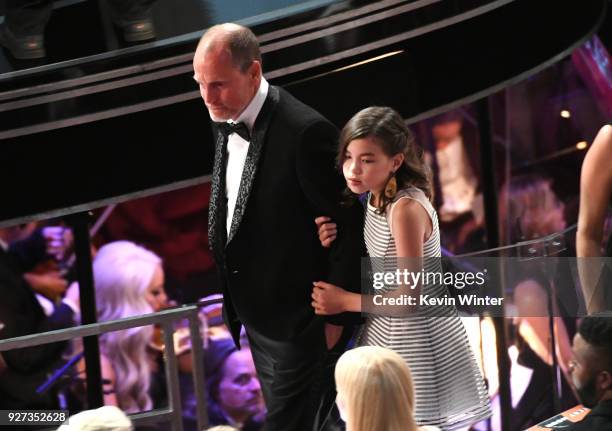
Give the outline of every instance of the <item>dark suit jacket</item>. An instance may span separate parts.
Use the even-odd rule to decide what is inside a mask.
[[[364,255],[362,228],[362,208],[357,204],[351,207],[340,206],[344,181],[335,167],[338,134],[336,127],[311,108],[305,105],[280,88],[270,86],[268,95],[254,125],[230,232],[226,236],[225,169],[225,148],[222,137],[218,132],[209,218],[209,239],[219,272],[224,294],[224,317],[237,343],[241,323],[267,337],[278,340],[292,340],[322,330],[323,319],[315,315],[310,303],[314,281],[324,280],[354,291],[359,291],[359,258]],[[330,250],[322,248],[314,221],[318,215],[330,215],[339,225],[338,237]],[[335,316],[332,323],[349,323],[349,316]]]
[[[0,248],[0,322],[4,325],[0,332],[0,339],[4,339],[68,327],[72,324],[73,311],[64,304],[58,306],[52,316],[46,317],[34,294],[21,275],[29,269],[45,255],[45,243],[39,231],[27,240],[12,245],[7,252]],[[0,409],[17,408],[43,408],[48,406],[48,396],[35,396],[34,389],[45,381],[47,372],[56,365],[65,343],[52,343],[29,348],[1,352],[8,368],[0,376]]]
[[[568,428],[568,431],[612,431],[612,400],[608,400],[599,402],[584,419]]]

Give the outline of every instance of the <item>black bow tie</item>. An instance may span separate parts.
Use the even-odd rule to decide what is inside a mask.
[[[243,122],[235,123],[221,122],[216,123],[216,124],[220,131],[223,135],[226,140],[232,133],[236,133],[246,141],[249,142],[250,140],[250,134],[247,126]]]

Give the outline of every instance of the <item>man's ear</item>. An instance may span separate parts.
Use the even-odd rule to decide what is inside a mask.
[[[601,388],[603,391],[612,390],[612,374],[608,371],[601,371],[603,372],[599,373],[598,378],[599,382],[598,383]]]
[[[252,79],[260,79],[260,78],[262,74],[262,67],[261,62],[257,60],[253,60],[249,68],[248,72]]]

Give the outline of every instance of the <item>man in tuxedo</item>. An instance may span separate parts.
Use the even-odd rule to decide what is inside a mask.
[[[575,431],[591,430],[606,431],[612,431],[612,312],[601,312],[585,317],[581,323],[577,333],[574,338],[572,349],[574,358],[570,363],[570,373],[579,398],[583,405],[592,409],[583,420],[571,426],[568,430]]]
[[[363,248],[360,220],[363,209],[340,206],[344,183],[335,167],[337,128],[318,113],[280,88],[269,85],[262,75],[262,63],[257,39],[249,29],[233,24],[223,24],[210,28],[202,37],[194,57],[194,76],[214,124],[216,146],[209,217],[209,241],[217,266],[224,295],[224,318],[237,345],[242,324],[246,330],[268,411],[265,429],[282,431],[320,429],[332,407],[335,396],[333,373],[335,362],[350,337],[349,324],[352,316],[331,317],[326,321],[315,315],[311,303],[311,292],[315,281],[326,280],[354,291],[359,289],[359,261]],[[314,219],[321,215],[333,217],[341,227],[331,249],[324,249],[320,244]]]

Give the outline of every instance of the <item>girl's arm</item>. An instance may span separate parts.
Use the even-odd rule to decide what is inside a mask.
[[[402,272],[407,271],[418,274],[423,268],[423,245],[432,233],[432,222],[425,208],[416,200],[409,198],[401,198],[389,209],[390,227],[395,242],[397,257],[396,268]],[[417,285],[400,285],[392,292],[385,294],[386,297],[400,297],[404,295],[412,296],[415,300],[414,305],[406,307],[393,307],[390,311],[393,316],[397,311],[402,315],[410,314],[418,308],[421,285],[419,281]]]
[[[394,238],[398,258],[414,258],[423,256],[423,245],[426,240],[431,234],[433,229],[431,220],[427,212],[423,206],[414,199],[406,198],[402,198],[395,203],[392,208],[389,209],[391,218],[390,222],[391,231]]]

